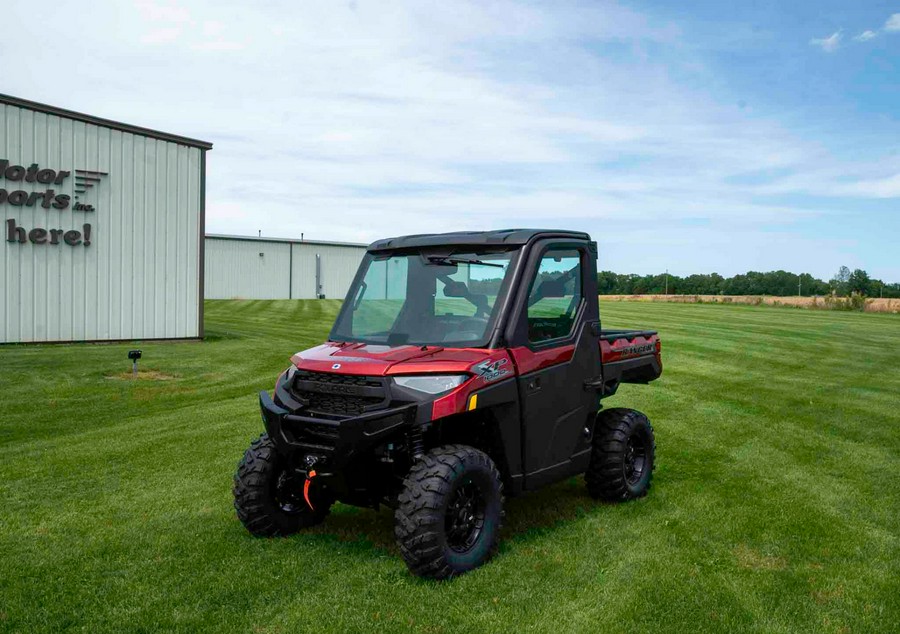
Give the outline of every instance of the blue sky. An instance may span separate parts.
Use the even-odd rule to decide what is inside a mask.
[[[900,2],[657,2],[356,2],[340,3],[141,0],[137,2],[95,2],[89,14],[77,3],[59,4],[36,19],[26,2],[10,6],[0,50],[0,92],[213,141],[208,180],[208,228],[210,232],[364,241],[401,233],[524,226],[562,227],[589,231],[600,243],[601,267],[623,272],[733,273],[784,268],[828,278],[843,264],[891,281],[900,281],[900,124]]]

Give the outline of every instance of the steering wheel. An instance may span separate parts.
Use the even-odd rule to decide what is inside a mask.
[[[482,317],[477,314],[460,322],[460,329],[470,331],[483,331],[487,325],[488,321],[488,316]]]

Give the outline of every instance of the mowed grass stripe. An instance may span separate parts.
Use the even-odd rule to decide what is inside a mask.
[[[261,431],[254,392],[270,387],[292,353],[320,342],[327,335],[338,301],[207,301],[207,343],[143,344],[143,367],[170,378],[134,381],[106,378],[127,372],[126,345],[0,347],[0,442],[5,450],[0,467],[0,630],[11,631],[386,631],[782,631],[894,631],[898,616],[900,418],[895,408],[900,387],[900,321],[892,315],[836,313],[749,306],[601,303],[605,327],[647,327],[661,330],[666,368],[662,379],[649,386],[626,386],[606,405],[639,407],[657,428],[659,464],[650,497],[627,505],[600,505],[588,499],[578,478],[509,502],[501,556],[483,569],[443,585],[410,578],[393,544],[391,515],[338,506],[323,527],[283,540],[254,540],[244,532],[231,511],[230,477],[244,447]]]

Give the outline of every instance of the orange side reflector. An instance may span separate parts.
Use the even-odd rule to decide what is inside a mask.
[[[310,500],[309,495],[309,488],[311,483],[311,479],[316,476],[315,470],[311,470],[308,474],[306,480],[304,484],[304,491],[303,489],[304,498],[310,509],[314,511],[314,507]]]
[[[471,411],[477,408],[477,399],[478,395],[477,394],[473,394],[470,398],[468,407],[468,411]]]

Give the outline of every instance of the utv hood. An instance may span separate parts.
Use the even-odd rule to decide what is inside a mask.
[[[434,346],[405,345],[392,347],[385,345],[354,343],[347,344],[327,343],[293,355],[291,361],[296,367],[305,370],[355,375],[381,376],[399,374],[438,373],[454,373],[469,372],[472,366],[496,355],[496,351],[473,348],[445,348]]]

